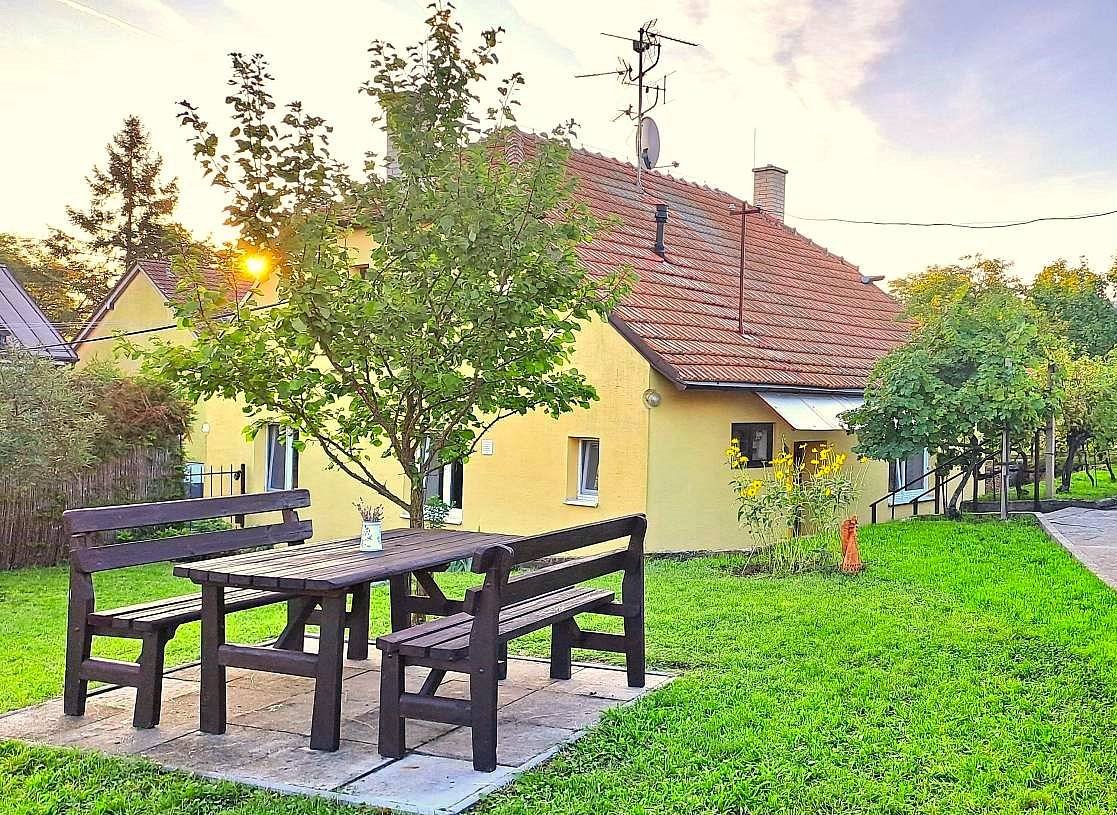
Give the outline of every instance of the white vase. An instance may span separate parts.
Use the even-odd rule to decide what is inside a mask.
[[[364,551],[368,552],[379,551],[383,550],[382,535],[382,521],[363,521],[360,542],[360,551]]]

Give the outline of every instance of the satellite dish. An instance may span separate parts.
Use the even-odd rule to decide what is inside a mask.
[[[660,138],[658,126],[651,117],[645,117],[641,120],[640,129],[640,154],[637,158],[645,169],[652,169],[657,165],[660,155]]]

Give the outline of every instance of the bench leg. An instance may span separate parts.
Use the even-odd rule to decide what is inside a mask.
[[[145,635],[142,640],[141,652],[139,660],[140,672],[137,687],[133,721],[134,727],[142,729],[154,728],[160,721],[161,693],[163,676],[165,647],[173,632],[157,631]]]
[[[473,763],[475,770],[482,772],[494,772],[497,765],[497,715],[498,681],[495,661],[489,664],[476,667],[470,674],[470,699]]]
[[[312,716],[311,749],[333,752],[339,749],[340,739],[344,637],[346,614],[346,594],[324,596],[321,602],[322,610],[316,680]]]
[[[349,636],[347,656],[353,660],[367,660],[369,652],[370,600],[370,586],[366,583],[354,588],[352,596],[352,610],[349,616],[348,632]]]
[[[219,649],[225,642],[225,623],[224,586],[207,584],[202,586],[201,649],[199,731],[214,734],[226,733],[226,668],[219,663]]]
[[[646,658],[645,645],[645,624],[643,612],[636,616],[623,618],[627,677],[629,687],[645,687]]]
[[[550,666],[550,677],[554,679],[571,679],[571,653],[574,637],[574,629],[571,621],[565,620],[552,625],[551,631]]]
[[[90,657],[93,635],[84,620],[85,612],[81,611],[81,620],[71,620],[68,627],[64,687],[64,714],[71,716],[84,716],[88,691],[88,680],[82,679],[80,675],[82,664]],[[71,608],[71,619],[75,613]]]
[[[382,652],[380,708],[378,747],[379,754],[386,758],[399,758],[404,755],[406,739],[406,721],[400,714],[400,697],[404,690],[404,663],[397,652]]]

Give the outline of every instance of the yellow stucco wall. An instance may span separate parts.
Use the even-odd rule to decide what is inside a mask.
[[[141,363],[119,353],[119,343],[112,340],[117,334],[156,326],[173,325],[177,320],[163,295],[143,272],[136,275],[120,292],[98,324],[77,348],[79,368],[95,360],[110,361],[124,373],[135,374]],[[205,461],[205,439],[200,430],[215,399],[196,406],[192,426],[184,445],[184,453],[187,460]],[[194,336],[188,331],[176,327],[130,338],[133,343],[141,347],[147,346],[156,340],[178,344],[192,342]]]
[[[826,440],[841,450],[849,450],[855,440],[844,433],[796,433],[757,396],[750,392],[679,390],[661,376],[607,323],[595,322],[583,327],[573,362],[597,388],[600,398],[592,407],[554,419],[540,413],[506,419],[487,434],[493,453],[485,456],[479,449],[465,465],[461,529],[531,533],[637,512],[649,515],[648,550],[739,549],[752,543],[738,526],[723,456],[734,422],[773,422],[776,448],[799,441]],[[213,466],[246,465],[248,491],[264,490],[267,443],[263,432],[251,443],[242,437],[247,420],[240,402],[214,398],[198,406],[186,449],[187,459]],[[403,513],[337,469],[330,469],[323,451],[311,441],[299,457],[299,486],[310,489],[314,505],[306,515],[314,520],[316,539],[352,536],[358,530],[358,517],[352,505],[359,498],[385,505],[385,527],[407,525]],[[115,333],[173,322],[173,314],[151,282],[141,273],[127,286],[90,338],[112,337]],[[597,507],[570,504],[577,438],[600,439],[600,489]],[[863,499],[855,511],[868,523],[867,502],[887,492],[887,467],[875,461],[868,466]],[[405,494],[405,478],[391,458],[376,462],[376,474]],[[78,349],[80,364],[113,355],[113,341],[85,343]],[[153,336],[176,342],[191,342],[190,333],[175,328]],[[651,386],[663,396],[660,406],[650,409],[643,404],[643,392]],[[274,300],[274,285],[263,285],[255,303]],[[130,360],[117,360],[122,369],[133,372],[138,365]],[[358,262],[368,249],[361,245]]]
[[[730,474],[724,463],[725,450],[731,438],[731,424],[738,422],[771,422],[774,426],[774,449],[792,448],[796,441],[829,441],[838,451],[848,452],[857,440],[845,432],[795,431],[756,394],[748,391],[678,389],[656,373],[653,387],[664,396],[660,405],[650,411],[648,466],[648,549],[664,551],[749,548],[754,544],[747,532],[739,528],[736,517],[736,506],[729,485]],[[887,492],[888,470],[883,462],[868,462],[866,468],[862,498],[853,509],[864,523],[869,523],[868,503]],[[897,509],[897,517],[907,517],[907,509]]]

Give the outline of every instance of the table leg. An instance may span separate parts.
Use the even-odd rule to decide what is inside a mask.
[[[224,586],[206,583],[202,588],[201,631],[200,699],[199,728],[202,732],[217,734],[226,733],[226,669],[219,662],[219,649],[225,642],[225,621]]]
[[[367,582],[354,587],[352,591],[352,609],[349,616],[348,632],[349,630],[348,658],[355,660],[367,660],[369,651],[370,601],[370,586]]]
[[[408,600],[411,592],[411,577],[409,572],[398,575],[394,575],[389,578],[390,592],[390,622],[392,631],[399,631],[411,627],[411,618]]]
[[[312,749],[332,752],[338,750],[340,743],[341,709],[343,669],[343,653],[346,607],[346,593],[322,597],[318,658],[310,745]]]

